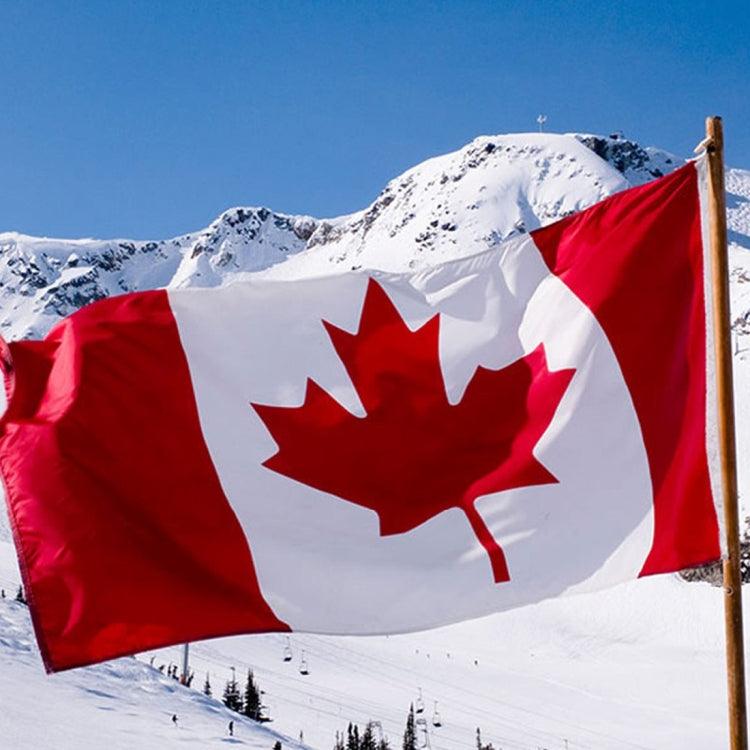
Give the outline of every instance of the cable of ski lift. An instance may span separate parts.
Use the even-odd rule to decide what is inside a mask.
[[[645,750],[644,746],[636,744],[573,722],[561,716],[532,709],[505,701],[501,701],[465,687],[461,692],[468,696],[472,696],[497,703],[503,707],[522,712],[528,715],[563,724],[585,734],[605,738],[628,747]],[[339,644],[331,647],[339,652],[349,652],[362,660],[378,663],[390,669],[405,672],[410,671],[406,667],[369,654],[365,654]],[[499,720],[504,726],[516,728],[523,727],[525,734],[541,736],[546,735],[545,741],[557,740],[560,736],[548,730],[540,730],[523,722],[516,722],[512,723],[508,720]],[[479,710],[467,703],[461,703],[462,708],[474,713],[481,713],[493,718],[493,722],[498,720],[496,714],[485,710]],[[447,687],[447,683],[433,678],[427,678],[442,688]],[[322,639],[318,636],[308,636],[308,640],[312,638],[322,645]],[[368,671],[377,673],[379,671],[367,666]],[[391,676],[388,681],[394,681]]]
[[[518,750],[534,750],[537,745],[522,744],[517,740],[495,734],[503,743],[503,747],[512,748],[518,748]],[[455,745],[459,750],[465,746],[465,741],[457,735],[454,737],[441,733],[441,745],[445,745],[446,741],[449,745]],[[276,695],[277,699],[281,699],[284,703],[302,708],[307,708],[306,704],[290,699],[288,695]],[[225,669],[229,667],[225,661],[219,661],[200,655],[201,660]],[[290,680],[294,681],[294,678],[290,678],[283,673],[277,673],[271,670],[271,673],[276,675],[281,678],[280,684],[284,684]],[[400,721],[394,719],[387,722],[397,734],[400,729]],[[336,717],[340,716],[340,710],[336,713],[322,709],[318,709],[318,713],[332,717]],[[356,712],[361,710],[360,706],[351,705],[346,707]],[[338,705],[337,701],[323,697],[320,699],[333,704]],[[420,723],[427,724],[427,720],[422,718]],[[578,745],[582,748],[591,746],[585,745]],[[391,709],[383,712],[386,713],[392,713]],[[388,709],[384,705],[383,709]],[[338,693],[339,691],[330,691]]]
[[[339,658],[334,662],[340,665],[340,651],[348,652],[355,656],[360,660],[369,661],[374,661],[381,664],[386,667],[401,671],[405,668],[401,666],[377,657],[367,654],[360,653],[352,649],[348,649],[337,644],[333,645],[326,644],[326,649],[334,652],[338,652]],[[548,742],[556,733],[545,730],[533,730],[529,732],[532,728],[522,723],[512,725],[514,729],[519,730],[520,728],[522,734],[528,736],[537,736],[546,735]],[[466,704],[466,708],[473,714],[485,714],[489,719],[490,715],[494,721],[509,728],[511,727],[511,723],[506,720],[499,719],[496,714]],[[595,734],[606,737],[620,744],[635,748],[642,748],[643,746],[634,744],[630,742],[582,727],[575,727],[587,734]],[[518,744],[518,740],[512,740],[508,737],[504,737],[500,736],[499,739],[510,746],[520,747],[526,747]],[[540,715],[559,722],[560,718],[553,715],[530,711],[526,708],[524,712]],[[286,676],[282,673],[277,673],[273,670],[266,670],[273,674],[277,674],[284,684],[289,679],[295,679]],[[217,664],[222,665],[222,662],[218,662],[200,655],[201,660],[208,661]],[[208,647],[207,650],[212,652],[223,659],[223,657],[218,650]],[[341,702],[336,699],[322,698],[333,704],[339,705]],[[582,748],[591,746],[586,743],[578,740],[578,745]],[[468,692],[483,698],[487,697],[473,691]],[[442,740],[454,741],[441,733]],[[284,696],[283,700],[292,704],[296,703]],[[391,676],[388,681],[397,684],[404,684],[394,681]],[[519,708],[502,702],[500,702],[508,707]],[[324,714],[334,716],[331,712],[323,711]],[[315,640],[322,641],[322,639],[315,638]],[[336,693],[340,693],[340,691],[330,691]],[[226,661],[223,665],[226,669]],[[443,683],[438,682],[442,687]],[[390,720],[389,723],[395,723]],[[321,641],[320,645],[324,645]]]

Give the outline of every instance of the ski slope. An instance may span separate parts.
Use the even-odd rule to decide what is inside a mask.
[[[184,687],[141,660],[126,658],[87,668],[50,676],[45,675],[34,639],[27,606],[13,600],[19,579],[12,546],[7,539],[0,541],[0,587],[5,589],[6,599],[0,599],[0,747],[4,750],[102,750],[161,750],[166,747],[225,747],[228,741],[250,748],[270,750],[278,739],[286,749],[303,750],[298,742],[226,709],[219,701]],[[233,719],[235,723],[235,738],[230,739],[227,732],[228,722]],[[177,715],[177,725],[172,722],[172,715]]]
[[[243,636],[193,644],[190,657],[198,689],[209,672],[214,693],[219,695],[234,666],[241,681],[248,666],[253,668],[274,722],[261,727],[180,686],[148,664],[180,663],[176,647],[50,677],[44,675],[26,608],[6,598],[0,605],[0,748],[79,750],[119,748],[223,747],[230,743],[270,749],[277,738],[292,749],[302,730],[306,746],[327,750],[349,722],[379,721],[393,748],[399,747],[408,708],[422,689],[427,725],[419,740],[434,750],[473,748],[476,728],[498,750],[715,749],[727,747],[721,590],[663,575],[599,593],[556,600],[425,633],[374,639],[291,635],[293,661],[282,661],[285,635]],[[91,300],[120,292],[164,286],[202,286],[229,283],[250,273],[292,278],[363,268],[411,269],[467,254],[551,221],[672,168],[680,161],[668,153],[623,140],[584,135],[524,134],[480,137],[459,151],[423,162],[390,182],[370,206],[349,216],[322,220],[247,207],[228,210],[206,229],[165,241],[39,239],[8,232],[0,235],[0,332],[8,338],[43,334],[58,319]],[[732,168],[727,175],[739,455],[750,456],[750,172]],[[20,578],[5,517],[0,517],[0,585],[12,599]],[[750,461],[739,464],[742,496],[750,485]],[[311,672],[305,677],[297,670],[303,650]],[[230,717],[238,723],[235,739],[225,735]],[[431,726],[435,700],[444,725]]]
[[[379,721],[393,746],[398,748],[410,702],[416,702],[421,687],[428,727],[427,741],[433,750],[455,750],[472,746],[476,726],[481,727],[483,739],[504,750],[558,749],[665,750],[692,747],[709,750],[727,747],[721,591],[706,584],[688,584],[673,576],[660,576],[594,594],[561,599],[441,629],[402,636],[355,638],[291,635],[293,661],[282,661],[286,635],[232,637],[192,645],[190,662],[198,689],[209,672],[214,693],[219,695],[234,666],[240,681],[252,666],[274,723],[260,726],[236,716],[195,690],[183,688],[148,665],[180,663],[181,650],[175,647],[57,675],[45,676],[33,639],[26,606],[0,599],[0,737],[4,747],[23,749],[53,746],[64,749],[177,747],[184,743],[206,748],[224,746],[229,718],[236,718],[236,742],[270,749],[277,737],[267,727],[281,731],[285,749],[303,732],[305,743],[316,748],[331,748],[335,734],[351,722]],[[5,542],[0,583],[10,588],[17,577]],[[303,677],[297,669],[303,651],[311,673]],[[442,719],[441,728],[431,726],[435,700]],[[173,712],[180,718],[177,730],[170,723]]]
[[[282,637],[227,639],[195,648],[195,667],[225,664],[232,658],[254,666],[280,725],[305,721],[305,737],[317,747],[329,745],[334,731],[350,720],[360,722],[377,717],[392,740],[400,739],[408,706],[421,686],[429,721],[436,700],[444,726],[430,729],[430,746],[447,750],[470,746],[476,726],[482,727],[483,739],[503,748],[563,748],[565,738],[570,748],[722,748],[724,723],[720,593],[704,585],[691,588],[670,576],[597,595],[552,602],[418,635],[366,639],[295,636],[291,639],[296,652],[304,647],[312,674],[303,679],[280,660]]]

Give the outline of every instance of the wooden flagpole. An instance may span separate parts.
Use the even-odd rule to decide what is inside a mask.
[[[189,643],[184,643],[183,649],[182,668],[180,678],[180,683],[187,686],[189,677]]]
[[[716,391],[718,406],[718,432],[725,535],[727,556],[723,563],[723,572],[730,740],[730,750],[747,750],[747,718],[745,689],[739,531],[733,386],[728,267],[728,255],[723,154],[723,130],[721,117],[707,117],[705,146],[708,163],[708,201],[709,205],[711,272],[713,304],[713,323],[716,365]]]

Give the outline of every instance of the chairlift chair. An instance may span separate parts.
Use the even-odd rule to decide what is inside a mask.
[[[299,665],[299,671],[301,675],[305,676],[309,674],[308,664],[305,657],[305,653],[306,652],[302,651],[301,659]]]
[[[422,689],[418,688],[419,693],[417,700],[415,704],[415,714],[422,714],[424,711],[424,704],[422,694]]]
[[[434,727],[441,727],[442,723],[440,715],[438,711],[437,705],[437,701],[435,701],[433,715],[432,719],[432,723]]]
[[[427,724],[427,720],[423,717],[418,717],[415,721],[416,733],[419,739],[419,744],[418,746],[419,750],[429,750],[431,746],[430,745],[429,732]]]
[[[269,711],[269,706],[261,704],[258,709],[257,721],[261,723],[267,723],[272,721]]]
[[[286,643],[283,650],[283,661],[288,662],[292,661],[293,655],[289,637],[286,638]]]

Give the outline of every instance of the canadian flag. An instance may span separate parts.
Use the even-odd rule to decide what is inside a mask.
[[[2,357],[9,399],[0,427],[0,462],[18,553],[40,647],[48,670],[59,670],[173,643],[230,634],[284,630],[344,634],[391,633],[422,629],[714,560],[721,556],[713,465],[714,401],[702,210],[705,165],[699,160],[647,185],[623,192],[573,216],[475,256],[409,275],[358,272],[297,281],[247,280],[216,289],[150,291],[98,301],[62,321],[44,340],[6,344]]]

